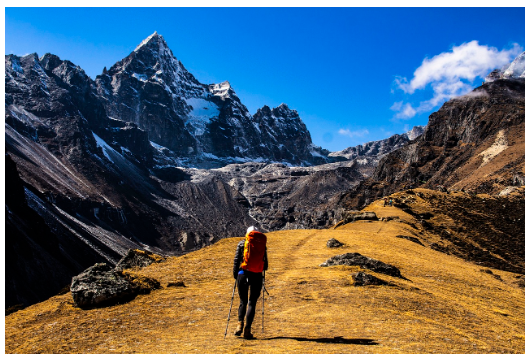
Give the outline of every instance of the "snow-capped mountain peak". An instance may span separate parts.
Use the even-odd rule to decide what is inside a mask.
[[[425,129],[425,126],[415,126],[410,130],[405,133],[405,134],[410,141],[412,141],[421,135],[422,135]]]
[[[150,43],[154,43],[156,42],[157,44],[162,41],[165,45],[165,41],[162,36],[157,33],[157,31],[156,31],[151,35],[149,36],[145,39],[135,48],[134,52],[136,52],[142,48]]]
[[[509,64],[500,69],[496,69],[491,72],[485,79],[486,82],[492,82],[499,79],[519,79],[525,78],[525,52],[522,52]]]
[[[289,113],[293,112],[297,114],[296,110],[291,110],[286,103],[281,103],[278,107],[273,110],[277,111],[279,113],[286,114],[284,113]]]
[[[518,78],[516,77],[524,78],[525,76],[525,52],[522,52],[521,54],[517,56],[514,60],[504,72],[504,76],[507,77],[511,77]]]
[[[228,81],[208,85],[199,82],[172,53],[163,37],[155,32],[139,44],[135,50],[96,79],[97,90],[105,105],[105,109],[110,116],[124,122],[132,122],[148,133],[149,140],[171,151],[182,160],[181,165],[193,165],[197,162],[216,161],[218,165],[225,162],[266,161],[273,161],[307,165],[326,162],[326,158],[320,158],[310,154],[311,139],[309,133],[296,112],[283,104],[272,110],[272,115],[266,115],[266,120],[262,122],[252,116],[238,97]]]

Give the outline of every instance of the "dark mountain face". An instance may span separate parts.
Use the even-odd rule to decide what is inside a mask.
[[[524,79],[498,80],[484,84],[467,95],[453,99],[443,105],[440,110],[430,115],[428,124],[423,135],[413,142],[385,156],[379,163],[372,178],[365,181],[354,190],[345,195],[342,202],[349,207],[359,207],[377,198],[409,187],[423,187],[433,189],[465,190],[479,193],[498,194],[512,186],[524,185],[524,142],[525,94]]]
[[[179,155],[187,155],[196,151],[196,142],[191,134],[185,128],[184,118],[190,109],[185,101],[187,97],[202,97],[207,95],[206,89],[187,71],[179,61],[175,59],[162,37],[155,34],[142,43],[139,47],[128,56],[97,77],[95,87],[109,116],[120,121],[134,123],[147,132],[150,140],[167,147]]]
[[[354,161],[328,164],[310,167],[289,167],[282,164],[250,163],[229,165],[219,169],[205,170],[187,170],[194,181],[200,181],[204,179],[218,179],[224,181],[240,193],[240,197],[248,209],[248,213],[262,230],[269,231],[288,229],[326,228],[338,222],[342,217],[343,210],[335,205],[345,189],[356,187],[364,178]]]
[[[146,248],[161,253],[176,254],[202,247],[224,237],[241,235],[248,226],[256,223],[248,214],[241,195],[225,183],[212,179],[197,183],[191,182],[186,174],[174,167],[158,168],[152,166],[155,158],[147,134],[134,123],[125,122],[108,117],[100,99],[91,88],[96,86],[81,69],[52,55],[46,55],[40,59],[35,54],[23,57],[6,56],[6,108],[5,139],[6,149],[15,164],[27,203],[24,210],[10,209],[14,212],[8,223],[6,241],[17,262],[8,268],[9,302],[27,304],[50,296],[69,282],[69,278],[96,262],[114,263],[130,248]],[[6,208],[15,203],[17,199],[10,199]],[[54,268],[40,268],[45,264]],[[160,174],[161,180],[152,174]]]
[[[305,125],[300,118],[296,110],[291,110],[286,104],[282,104],[272,110],[267,106],[260,108],[251,120],[259,133],[260,139],[260,147],[271,153],[275,161],[284,162],[295,162],[299,165],[304,165],[323,164],[334,160],[328,158],[329,152],[320,148],[312,144],[311,136]]]
[[[162,36],[155,33],[140,44],[131,54],[96,78],[95,88],[109,116],[120,121],[133,123],[148,133],[149,140],[170,150],[164,154],[180,159],[180,164],[207,167],[247,161],[277,161],[299,165],[332,162],[333,158],[328,158],[325,151],[313,145],[308,131],[296,112],[283,105],[271,111],[267,106],[253,117],[241,102],[228,82],[206,85],[197,81],[174,56]]]
[[[50,225],[38,212],[48,209],[52,210],[48,201],[40,199],[37,195],[27,189],[19,176],[16,165],[9,155],[6,155],[5,178],[6,189],[5,212],[5,261],[6,275],[5,286],[6,306],[27,305],[41,301],[57,293],[70,283],[71,276],[79,273],[90,265],[102,260],[102,256],[96,251],[96,245],[91,246],[77,236],[75,231],[68,230],[68,226],[59,223]],[[57,221],[61,220],[60,214],[55,210]],[[97,248],[105,248],[100,244]]]

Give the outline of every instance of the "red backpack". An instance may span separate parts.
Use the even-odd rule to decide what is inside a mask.
[[[260,232],[256,231],[250,231],[246,236],[245,245],[244,243],[243,261],[241,264],[241,268],[248,271],[252,272],[261,273],[264,267],[264,259],[266,247],[266,243],[267,239],[266,235]]]

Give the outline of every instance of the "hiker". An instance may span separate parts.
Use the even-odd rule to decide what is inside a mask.
[[[386,207],[387,203],[387,199],[385,196],[384,201],[384,205],[382,206]]]
[[[233,275],[237,282],[237,287],[240,300],[238,315],[238,325],[234,334],[239,337],[243,332],[243,338],[248,339],[253,339],[251,328],[255,313],[256,306],[263,284],[263,271],[267,270],[268,266],[268,262],[266,248],[266,235],[260,232],[253,226],[247,229],[245,240],[240,241],[237,247],[234,260]],[[246,326],[245,323],[245,315],[246,317]]]
[[[393,200],[391,197],[389,200],[389,206],[392,206],[393,202]]]

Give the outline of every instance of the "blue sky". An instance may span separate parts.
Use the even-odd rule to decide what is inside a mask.
[[[298,111],[310,132],[314,143],[333,151],[402,133],[416,125],[427,125],[429,114],[437,110],[450,97],[462,94],[481,84],[484,76],[525,50],[525,8],[5,8],[5,54],[23,55],[35,52],[40,56],[50,52],[79,65],[93,78],[129,54],[144,39],[156,31],[163,36],[174,54],[199,81],[206,84],[228,81],[252,114],[263,105],[275,107],[283,103]]]

